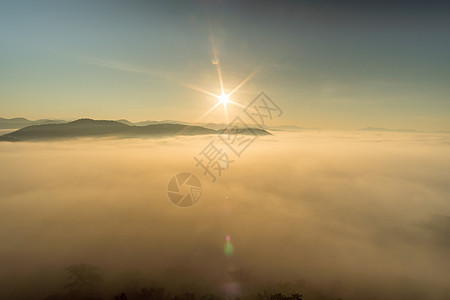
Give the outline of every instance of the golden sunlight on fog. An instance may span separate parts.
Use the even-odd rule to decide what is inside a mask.
[[[237,293],[245,294],[263,285],[267,288],[289,282],[307,298],[308,294],[328,293],[347,299],[397,299],[420,295],[424,298],[443,299],[450,296],[450,204],[450,140],[448,135],[385,133],[310,132],[294,134],[281,133],[256,140],[216,183],[211,183],[195,165],[193,157],[208,144],[210,137],[194,137],[162,139],[85,140],[43,143],[0,143],[0,239],[1,277],[7,284],[1,297],[26,293],[20,286],[45,281],[46,287],[41,290],[43,294],[60,284],[52,272],[73,264],[85,262],[99,267],[112,277],[134,269],[134,280],[153,280],[178,287],[189,286],[201,289],[224,289],[232,282]],[[193,172],[201,179],[204,188],[202,198],[195,206],[183,209],[174,207],[167,199],[166,186],[172,176],[182,171]],[[230,258],[224,254],[225,237],[231,237],[235,252]]]

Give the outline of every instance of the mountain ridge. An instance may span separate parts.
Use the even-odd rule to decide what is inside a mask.
[[[409,129],[393,129],[381,127],[366,127],[359,130],[362,131],[371,131],[388,132],[420,132],[420,131]]]
[[[188,135],[199,135],[218,134],[222,133],[225,129],[216,130],[199,126],[176,124],[155,124],[143,126],[128,125],[118,121],[106,120],[96,120],[84,118],[67,123],[35,125],[28,126],[7,134],[0,136],[0,141],[29,141],[44,140],[69,139],[87,137],[156,137]],[[253,128],[249,130],[245,130],[238,132],[242,134],[270,135],[270,133],[262,129]]]

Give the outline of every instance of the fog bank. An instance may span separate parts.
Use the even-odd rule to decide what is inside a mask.
[[[62,270],[71,264],[88,263],[101,268],[110,286],[155,284],[176,289],[206,290],[244,296],[257,290],[274,288],[300,291],[306,299],[322,296],[349,299],[397,299],[411,297],[433,299],[449,299],[450,289],[450,136],[442,134],[349,132],[280,133],[269,137],[260,137],[239,157],[229,155],[234,161],[214,184],[195,165],[194,157],[209,143],[211,137],[186,137],[159,139],[83,140],[43,143],[0,143],[0,261],[1,299],[13,299],[43,297],[63,289],[65,276]],[[189,208],[179,209],[167,201],[166,188],[171,177],[180,172],[192,172],[202,181],[203,194],[198,203]],[[233,255],[225,256],[224,249],[227,234],[233,245]]]

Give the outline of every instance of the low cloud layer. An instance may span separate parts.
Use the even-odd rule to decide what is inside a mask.
[[[142,285],[153,282],[167,287],[217,291],[242,295],[263,289],[299,290],[308,300],[318,295],[347,299],[397,299],[411,297],[445,299],[450,297],[450,243],[448,239],[450,232],[450,141],[449,136],[412,133],[372,133],[314,132],[290,134],[282,133],[256,140],[240,158],[229,155],[234,160],[229,169],[213,184],[192,159],[209,143],[211,137],[191,137],[171,139],[83,140],[46,143],[0,143],[0,227],[1,299],[48,295],[64,285],[63,269],[69,265],[85,262],[99,267],[112,282],[119,281],[126,285]],[[203,183],[203,196],[194,207],[183,209],[175,208],[167,199],[166,186],[172,176],[183,171],[195,173]],[[234,256],[227,257],[223,250],[228,234],[234,247]]]

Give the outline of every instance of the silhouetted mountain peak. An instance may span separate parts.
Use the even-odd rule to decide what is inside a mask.
[[[0,137],[1,141],[47,140],[79,138],[84,137],[146,137],[150,136],[155,137],[185,135],[195,135],[222,134],[224,130],[216,130],[199,126],[176,124],[155,124],[143,126],[128,125],[118,121],[106,120],[95,120],[88,118],[83,118],[67,123],[34,125],[28,126],[10,133],[4,135]],[[239,134],[271,135],[270,133],[262,129],[240,129]]]
[[[88,118],[83,118],[70,122],[66,123],[69,124],[117,124],[124,125],[124,124],[117,121],[107,120],[95,120]]]
[[[95,120],[87,118],[83,118],[64,124],[68,128],[90,128],[94,129],[107,128],[119,128],[123,129],[131,127],[121,122],[109,120]]]

